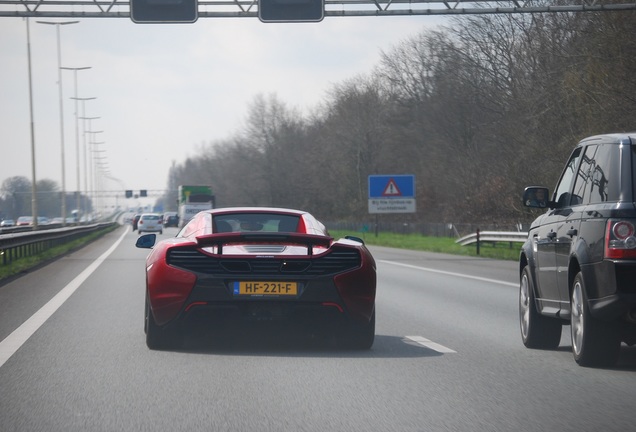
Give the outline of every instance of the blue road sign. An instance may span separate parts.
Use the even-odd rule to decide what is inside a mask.
[[[386,213],[416,213],[415,186],[414,175],[370,175],[368,184],[369,188],[369,213],[373,214]]]
[[[370,175],[368,184],[369,188],[369,199],[376,198],[415,198],[415,184],[414,175]]]

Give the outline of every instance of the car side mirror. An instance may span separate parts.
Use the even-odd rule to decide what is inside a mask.
[[[152,248],[155,244],[156,240],[156,234],[152,233],[150,234],[146,234],[142,235],[137,239],[136,243],[136,247],[140,248],[144,248],[148,249]]]
[[[548,188],[542,187],[537,187],[533,186],[531,187],[526,187],[523,194],[523,202],[524,206],[532,208],[554,208],[553,203],[548,199],[549,193]]]

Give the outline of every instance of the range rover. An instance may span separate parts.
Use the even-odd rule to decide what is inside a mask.
[[[579,142],[568,160],[550,200],[548,188],[535,186],[526,188],[523,194],[524,206],[547,209],[532,224],[520,254],[520,266],[519,315],[522,341],[527,348],[554,349],[559,346],[563,325],[570,325],[573,357],[580,366],[611,366],[617,362],[622,342],[632,346],[636,341],[636,132],[593,136]]]

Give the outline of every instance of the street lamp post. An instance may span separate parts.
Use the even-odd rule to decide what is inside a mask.
[[[63,67],[60,69],[68,70],[72,70],[74,74],[74,97],[70,98],[75,100],[75,122],[76,144],[76,208],[79,213],[80,207],[80,199],[81,201],[80,193],[81,189],[80,180],[80,160],[79,137],[79,127],[78,98],[77,71],[90,69],[92,67],[77,67],[73,68],[69,67]],[[63,226],[67,223],[64,219]]]
[[[93,131],[90,127],[90,119],[89,122],[89,130],[84,131],[89,134],[88,147],[88,158],[87,162],[88,184],[88,195],[93,198],[94,189],[93,188],[93,183],[94,171],[92,155],[92,147],[95,138],[95,134],[103,133],[104,131],[101,130],[97,131]]]
[[[96,195],[97,207],[102,209],[103,205],[103,193],[104,189],[102,176],[105,171],[107,171],[108,164],[106,156],[94,156],[95,170],[95,179]],[[105,150],[99,150],[98,152],[105,152]]]
[[[56,25],[57,43],[58,80],[59,96],[60,124],[61,148],[62,194],[61,215],[64,222],[66,219],[66,195],[65,172],[64,136],[63,98],[63,91],[61,71],[62,70],[61,61],[60,25],[67,25],[79,23],[79,21],[51,22],[40,21],[35,21],[40,24]]]
[[[84,171],[84,202],[82,214],[85,215],[87,214],[87,203],[88,185],[87,174],[88,170],[87,159],[87,150],[86,133],[87,135],[86,120],[89,120],[89,130],[90,128],[90,121],[100,117],[86,117],[85,102],[88,100],[93,100],[97,97],[86,97],[84,98],[76,98],[82,102],[82,116],[79,118],[82,119],[82,123],[83,149]]]
[[[37,187],[36,180],[35,146],[34,123],[32,85],[32,75],[31,52],[29,17],[26,18],[27,40],[28,66],[29,100],[30,124],[31,154],[31,169],[32,173],[31,200],[31,207],[33,222],[33,228],[36,229],[38,228],[37,218],[38,214]]]
[[[92,171],[91,182],[91,189],[95,198],[96,205],[98,208],[101,200],[100,191],[101,192],[99,179],[100,180],[98,168],[100,163],[106,163],[102,161],[108,158],[104,155],[98,155],[106,153],[106,149],[100,149],[98,146],[105,143],[104,141],[100,142],[91,141],[91,146],[91,167]]]

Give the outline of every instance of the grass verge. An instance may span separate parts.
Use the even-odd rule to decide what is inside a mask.
[[[476,245],[462,246],[456,243],[454,238],[444,237],[429,237],[416,234],[400,234],[384,232],[379,232],[377,237],[375,233],[358,233],[341,230],[330,230],[330,234],[335,238],[339,238],[348,235],[358,236],[364,240],[366,244],[372,245],[433,252],[467,256],[471,256],[507,260],[518,260],[521,246],[521,243],[494,242],[481,242],[478,255]]]
[[[15,276],[26,272],[43,264],[51,261],[62,256],[70,251],[77,250],[118,227],[117,224],[97,232],[93,233],[86,236],[63,245],[58,246],[45,251],[40,254],[29,257],[20,258],[6,265],[0,265],[0,283],[5,282],[9,279]]]

